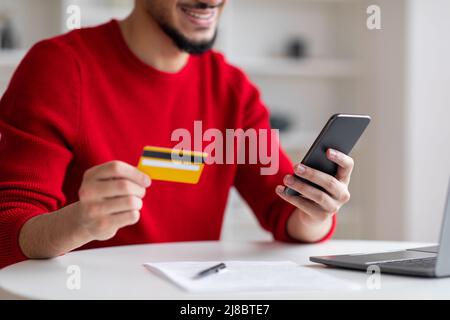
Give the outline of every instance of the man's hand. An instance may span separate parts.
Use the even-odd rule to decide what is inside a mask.
[[[143,204],[142,199],[145,195],[147,186],[148,188],[151,182],[149,177],[131,165],[118,161],[115,161],[97,166],[90,169],[85,172],[82,184],[79,190],[79,196],[78,225],[94,240],[106,240],[113,237],[120,228],[137,223],[140,217],[140,210]]]
[[[335,177],[305,166],[301,164],[294,166],[295,174],[324,188],[326,192],[320,190],[309,185],[290,175],[286,176],[284,180],[285,185],[301,194],[300,196],[292,196],[284,193],[284,186],[277,186],[276,192],[281,197],[296,207],[297,209],[290,217],[287,224],[287,228],[289,235],[296,239],[303,241],[312,242],[317,241],[324,237],[331,227],[332,216],[346,203],[350,200],[350,194],[348,188],[354,163],[352,158],[336,150],[327,149],[327,157],[338,165],[338,170]]]
[[[94,240],[106,240],[113,237],[119,229],[138,222],[140,215],[139,211],[142,207],[142,200],[151,182],[150,178],[131,165],[118,161],[113,161],[91,168],[85,172],[79,192],[79,201],[54,212],[37,216],[27,221],[22,228],[19,237],[19,244],[24,254],[30,258],[51,258],[70,251]]]

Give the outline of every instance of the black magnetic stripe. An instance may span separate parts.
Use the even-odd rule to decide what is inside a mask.
[[[143,156],[146,157],[156,158],[159,159],[172,160],[172,153],[153,151],[146,150],[143,152]],[[178,160],[195,163],[204,163],[204,158],[200,156],[190,155],[184,155],[180,157],[176,156],[176,160]]]

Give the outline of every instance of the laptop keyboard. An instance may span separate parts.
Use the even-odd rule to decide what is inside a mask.
[[[433,258],[415,259],[410,260],[394,261],[382,263],[380,265],[392,266],[401,267],[406,267],[411,268],[409,267],[420,268],[434,268],[436,264],[437,258],[435,257],[431,257]]]

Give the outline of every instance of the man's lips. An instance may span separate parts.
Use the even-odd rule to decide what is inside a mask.
[[[186,18],[192,23],[198,26],[207,27],[211,26],[215,19],[218,12],[218,8],[209,8],[205,9],[186,7],[188,6],[183,6],[182,5],[181,10]]]

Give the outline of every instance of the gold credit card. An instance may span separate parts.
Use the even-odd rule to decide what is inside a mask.
[[[200,178],[204,165],[207,154],[200,152],[166,148],[158,147],[146,146],[140,159],[138,169],[150,176],[152,180],[166,181],[193,184],[197,184]]]

